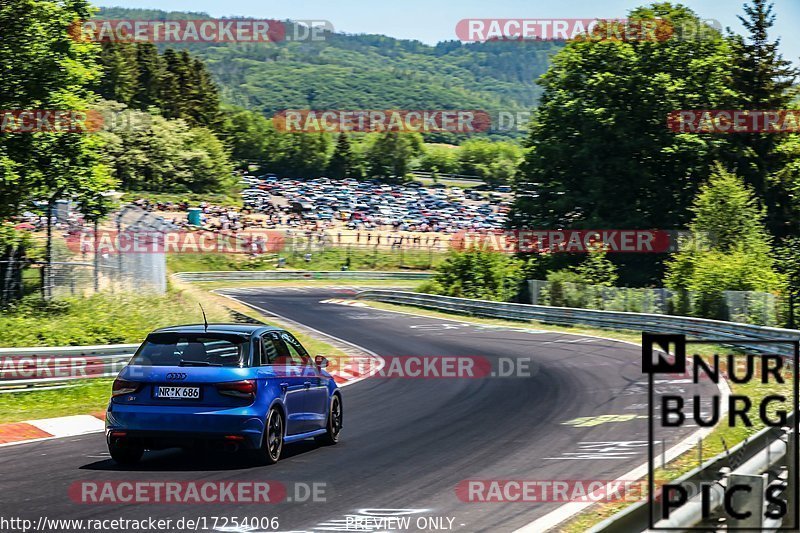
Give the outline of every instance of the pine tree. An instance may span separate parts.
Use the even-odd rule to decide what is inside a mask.
[[[136,91],[138,83],[137,77],[136,50],[134,46],[128,43],[118,43],[105,41],[101,43],[101,52],[98,59],[103,72],[98,78],[94,90],[105,99],[130,104]]]
[[[341,179],[346,177],[350,177],[350,172],[352,168],[353,155],[348,137],[343,131],[338,138],[334,152],[329,162],[327,170],[329,177],[336,179]]]
[[[131,103],[132,107],[142,110],[146,110],[151,107],[160,108],[162,104],[161,98],[163,78],[165,74],[163,62],[154,43],[140,43],[136,47],[137,84],[135,93]]]
[[[773,5],[766,0],[753,0],[751,5],[744,5],[745,16],[738,16],[748,33],[747,38],[737,35],[731,37],[734,53],[733,76],[733,87],[739,95],[739,104],[742,109],[757,110],[774,110],[787,109],[794,96],[791,89],[799,73],[778,51],[780,40],[769,41],[769,32],[775,21]],[[769,178],[787,163],[778,148],[782,141],[781,136],[773,134],[753,133],[733,135],[731,155],[733,167],[764,201],[767,207],[767,225],[773,234],[780,236],[797,231],[799,222],[791,214],[789,194]]]
[[[167,118],[183,118],[186,105],[184,100],[185,96],[183,92],[184,81],[185,77],[182,74],[181,60],[174,49],[167,49],[163,55],[164,72],[162,79],[160,94],[161,108],[163,115]]]
[[[191,113],[194,120],[197,124],[207,127],[215,131],[219,131],[222,126],[222,119],[220,111],[220,102],[218,90],[203,62],[198,59],[192,59],[192,65],[193,87],[191,88],[193,109]]]

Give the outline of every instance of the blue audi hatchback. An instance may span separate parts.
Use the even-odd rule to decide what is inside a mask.
[[[273,464],[279,460],[285,444],[312,438],[324,444],[337,444],[342,426],[343,413],[341,392],[330,374],[325,369],[329,363],[322,355],[313,359],[291,333],[282,329],[257,325],[224,324],[166,327],[150,333],[114,383],[106,418],[106,437],[111,457],[120,464],[134,464],[142,458],[144,451],[178,447],[189,449],[213,447],[249,453],[260,464]]]

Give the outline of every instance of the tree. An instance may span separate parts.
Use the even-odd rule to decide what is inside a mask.
[[[284,133],[278,135],[278,151],[275,155],[275,167],[278,171],[304,178],[324,176],[327,165],[331,143],[330,135],[322,133]]]
[[[131,101],[132,107],[142,110],[161,107],[161,96],[162,92],[161,85],[165,74],[163,62],[154,43],[143,43],[136,44],[136,64],[137,78],[136,89]]]
[[[668,263],[666,285],[676,291],[696,291],[696,303],[693,310],[685,308],[696,316],[727,319],[724,302],[724,291],[771,291],[779,289],[782,283],[781,276],[776,273],[774,261],[770,252],[771,238],[764,225],[765,213],[750,187],[746,186],[741,178],[725,170],[721,165],[717,165],[709,181],[702,186],[691,208],[694,217],[690,225],[691,232],[698,237],[699,246],[688,247],[674,254]]]
[[[617,268],[607,257],[607,251],[601,248],[588,251],[586,258],[573,270],[579,276],[583,283],[610,287],[614,286],[618,279]]]
[[[170,119],[136,110],[126,110],[130,116],[126,122],[131,126],[115,130],[102,132],[104,158],[126,190],[216,192],[228,190],[233,184],[232,169],[227,152],[223,144],[211,131],[204,128],[192,128],[182,119]],[[116,102],[103,102],[100,108],[107,108],[118,114],[124,111],[125,106]]]
[[[181,56],[175,50],[170,48],[164,52],[163,59],[165,69],[161,84],[161,93],[159,97],[161,101],[161,109],[165,117],[170,118],[184,118],[189,105],[187,101],[187,95],[184,91],[190,77],[189,65],[184,62]]]
[[[231,152],[231,157],[234,163],[239,169],[247,170],[252,163],[262,169],[274,170],[274,163],[277,158],[280,142],[279,135],[273,126],[272,122],[259,113],[241,108],[230,108],[225,110],[222,128],[225,141]]]
[[[469,139],[458,148],[459,172],[466,175],[476,175],[492,186],[501,183],[511,183],[516,173],[516,169],[522,160],[522,149],[517,145],[510,142],[498,141],[494,142],[483,139]]]
[[[334,151],[327,168],[328,177],[335,179],[341,179],[346,177],[350,177],[353,169],[353,155],[347,134],[340,132]]]
[[[0,43],[0,55],[3,59],[3,90],[0,94],[0,109],[39,110],[71,110],[76,112],[87,110],[93,97],[90,87],[98,79],[99,69],[96,60],[98,49],[96,44],[75,39],[69,30],[76,20],[87,20],[92,14],[89,5],[82,0],[59,3],[39,0],[0,3],[0,27],[4,28]],[[36,200],[46,202],[47,232],[45,282],[42,286],[43,296],[50,297],[49,289],[53,284],[50,264],[52,257],[52,231],[51,216],[56,200],[89,194],[108,189],[113,183],[100,158],[100,137],[76,133],[35,132],[0,135],[0,221],[16,214]]]
[[[460,170],[458,158],[458,147],[449,145],[425,143],[417,163],[418,169],[425,172],[452,174],[459,173]]]
[[[421,136],[416,133],[400,133],[393,131],[375,135],[366,155],[369,176],[389,180],[404,179],[408,171],[411,160],[421,152],[422,142]]]
[[[742,109],[761,110],[777,110],[789,108],[796,93],[792,88],[800,72],[778,52],[780,40],[769,41],[769,32],[775,21],[773,5],[766,0],[752,0],[752,4],[744,6],[746,17],[738,17],[748,33],[747,38],[737,35],[730,36],[734,53],[732,80],[734,89],[738,92],[737,106]],[[791,198],[782,181],[774,179],[775,174],[789,162],[779,147],[784,141],[782,136],[759,133],[734,135],[728,158],[734,168],[764,201],[767,208],[767,224],[772,233],[780,237],[800,230],[800,217],[791,204]]]
[[[95,61],[99,45],[74,39],[68,31],[75,20],[85,20],[91,17],[90,5],[82,0],[60,3],[37,0],[26,0],[19,2],[0,2],[0,25],[3,29],[3,36],[0,40],[0,55],[3,59],[3,89],[0,93],[0,109],[57,109],[82,111],[87,109],[93,96],[89,88],[99,77],[99,68]],[[104,190],[109,184],[98,156],[98,139],[90,135],[37,132],[0,135],[0,221],[15,215],[36,199],[52,203],[55,199],[97,189]]]
[[[131,103],[137,91],[139,82],[137,68],[137,51],[134,45],[127,43],[114,43],[105,41],[100,44],[101,50],[99,62],[104,74],[98,78],[94,91],[105,99],[118,101],[127,104]]]
[[[515,181],[516,197],[509,220],[514,227],[591,229],[598,228],[682,228],[689,220],[689,206],[700,184],[708,178],[710,165],[728,140],[721,137],[671,133],[665,126],[667,115],[674,110],[728,108],[734,95],[729,86],[731,52],[729,43],[716,31],[708,31],[704,39],[669,39],[657,42],[627,41],[573,41],[552,57],[551,67],[539,82],[545,88],[526,142],[528,150]],[[658,17],[678,26],[702,23],[690,9],[672,4],[661,3],[632,11],[629,18],[650,20]],[[658,279],[661,260],[654,256],[642,256],[621,262],[621,275],[626,282],[649,283]]]

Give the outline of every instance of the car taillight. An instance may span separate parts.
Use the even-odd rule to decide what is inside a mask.
[[[242,399],[254,399],[256,390],[256,380],[241,380],[243,381],[229,382],[216,384],[216,388],[221,395],[225,395]]]
[[[112,397],[135,393],[141,387],[141,383],[129,381],[118,378],[113,382],[112,391]]]

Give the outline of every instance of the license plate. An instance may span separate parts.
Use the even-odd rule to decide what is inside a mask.
[[[158,386],[156,394],[156,398],[181,399],[200,399],[200,387],[184,387]]]

